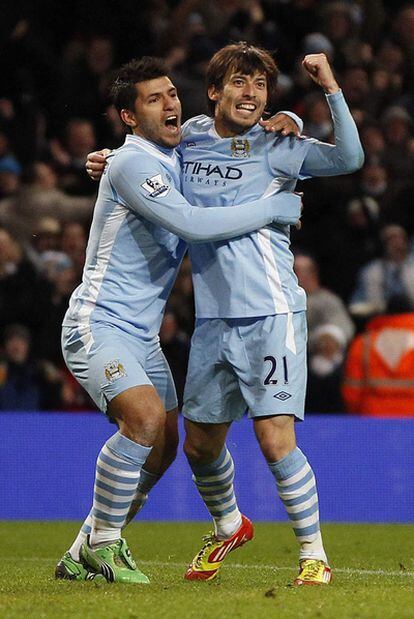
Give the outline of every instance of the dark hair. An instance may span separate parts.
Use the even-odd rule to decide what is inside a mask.
[[[264,73],[267,79],[268,99],[267,106],[272,107],[273,106],[278,75],[278,68],[272,56],[266,51],[258,47],[249,44],[241,40],[240,42],[227,45],[214,54],[207,67],[206,80],[206,90],[213,86],[218,90],[222,89],[226,75],[230,72],[239,72],[246,75],[251,75],[257,72]],[[213,117],[216,103],[208,98],[208,110]]]
[[[134,106],[137,95],[135,84],[141,82],[158,78],[167,75],[165,63],[162,59],[154,57],[145,56],[140,59],[134,59],[121,67],[110,89],[110,96],[119,114],[122,109],[134,110]]]

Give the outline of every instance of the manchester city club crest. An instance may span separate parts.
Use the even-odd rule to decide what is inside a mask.
[[[239,138],[233,138],[231,143],[232,157],[239,158],[246,158],[250,157],[250,145],[248,140]]]
[[[104,366],[105,376],[108,382],[112,383],[116,380],[123,377],[127,376],[125,369],[118,359],[117,359],[108,363]]]

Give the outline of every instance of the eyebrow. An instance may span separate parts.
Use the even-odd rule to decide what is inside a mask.
[[[162,95],[164,91],[155,91],[157,92],[153,92],[147,95],[146,94],[145,100],[155,96]],[[169,95],[172,92],[177,92],[177,88],[173,86],[169,88],[167,92],[168,92]]]
[[[230,75],[230,79],[237,77],[253,77],[253,75],[239,72],[236,72]],[[266,74],[260,74],[254,77],[258,80],[261,79],[266,79]]]

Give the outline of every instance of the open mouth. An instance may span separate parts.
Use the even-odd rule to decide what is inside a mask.
[[[176,115],[171,115],[166,118],[165,123],[164,123],[167,129],[172,133],[176,133],[179,131],[178,120],[178,116]]]
[[[256,104],[250,103],[245,102],[243,103],[239,103],[236,107],[237,110],[247,114],[251,114],[255,112],[257,108]]]

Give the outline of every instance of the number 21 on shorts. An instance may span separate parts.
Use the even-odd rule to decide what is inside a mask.
[[[279,381],[275,378],[273,378],[277,368],[277,361],[275,357],[271,355],[264,356],[264,363],[270,363],[270,367],[268,372],[264,380],[264,385],[276,385]],[[288,369],[287,360],[286,356],[282,356],[284,384],[288,384]]]

